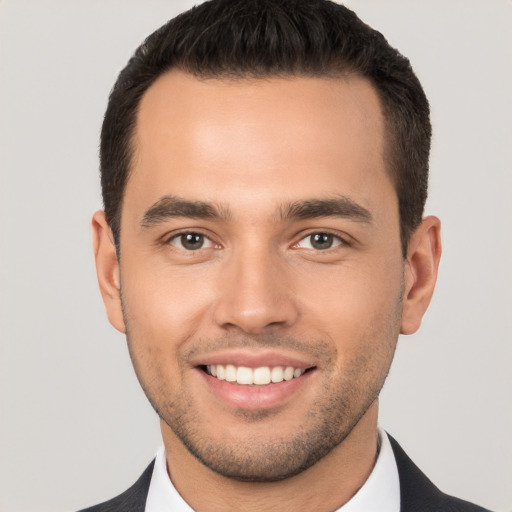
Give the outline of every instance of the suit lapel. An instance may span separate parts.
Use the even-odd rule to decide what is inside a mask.
[[[85,509],[79,512],[144,512],[148,493],[154,466],[154,459],[140,477],[132,486],[120,495],[104,503]]]
[[[444,500],[445,495],[425,476],[406,454],[397,442],[388,434],[394,453],[398,469],[400,481],[401,512],[430,512],[433,510],[438,510]]]
[[[400,512],[430,512],[434,511],[453,512],[487,512],[483,508],[444,494],[425,476],[406,454],[397,442],[388,434],[389,439],[393,450],[398,470],[400,482],[400,495],[401,501]],[[154,466],[154,459],[138,480],[126,491],[112,500],[81,511],[82,512],[145,512],[145,506]]]
[[[452,496],[447,495],[438,489],[419,469],[411,460],[396,441],[388,434],[394,453],[397,465],[400,480],[401,512],[430,512],[434,511],[451,512],[489,512],[488,510],[476,505]]]

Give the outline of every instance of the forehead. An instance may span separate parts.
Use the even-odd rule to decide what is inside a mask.
[[[331,194],[349,195],[363,204],[372,190],[378,194],[378,182],[390,186],[383,160],[384,124],[378,97],[373,87],[364,79],[358,77],[342,78],[307,78],[301,77],[258,79],[200,79],[176,69],[163,75],[148,89],[140,104],[134,138],[134,155],[131,175],[127,185],[125,200],[143,208],[166,194],[229,203],[236,208],[237,198],[240,207],[244,207],[247,194],[275,203]]]

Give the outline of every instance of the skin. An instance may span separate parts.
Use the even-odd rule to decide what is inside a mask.
[[[333,510],[348,501],[366,480],[376,459],[378,396],[392,361],[398,334],[416,332],[433,293],[441,249],[439,219],[427,217],[410,239],[406,261],[401,253],[397,196],[383,162],[384,126],[379,100],[372,86],[363,79],[300,78],[255,80],[201,80],[174,69],[158,79],[142,98],[134,141],[135,155],[123,202],[119,261],[103,211],[93,217],[94,243],[99,283],[111,324],[127,336],[131,357],[141,385],[159,414],[170,476],[179,492],[195,510],[254,510],[270,509],[279,503],[279,510]],[[243,359],[271,362],[291,359],[310,370],[297,380],[292,391],[269,401],[254,399],[254,387],[238,400],[225,399],[236,384],[219,394],[200,365]],[[185,201],[206,203],[219,214],[199,217],[169,207],[169,196]],[[309,202],[320,201],[320,212],[303,217],[291,215],[292,207]],[[194,251],[183,246],[182,233],[196,233],[205,237],[202,247]],[[332,234],[332,247],[325,249],[312,245],[311,234]],[[326,202],[343,198],[344,211],[325,211]],[[358,214],[346,206],[357,205]]]

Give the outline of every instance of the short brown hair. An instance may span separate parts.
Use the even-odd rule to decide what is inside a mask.
[[[428,100],[408,60],[388,44],[383,35],[362,22],[354,12],[341,5],[325,0],[211,0],[182,13],[151,34],[139,47],[119,76],[110,95],[101,133],[101,184],[106,217],[119,247],[120,219],[124,190],[129,176],[132,152],[132,141],[140,100],[152,83],[166,71],[176,68],[200,77],[233,78],[252,78],[297,76],[322,77],[354,74],[367,79],[375,88],[380,98],[386,125],[385,161],[398,196],[402,250],[405,258],[409,237],[421,221],[427,194],[429,157],[431,134]]]

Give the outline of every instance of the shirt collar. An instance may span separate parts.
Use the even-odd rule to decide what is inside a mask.
[[[376,463],[369,477],[356,494],[345,504],[335,512],[400,512],[400,488],[398,471],[393,451],[385,430],[379,429],[380,448]],[[157,452],[145,508],[145,512],[160,512],[164,511],[183,512],[194,512],[177,491],[167,473],[166,459],[163,445]]]
[[[380,450],[374,467],[370,475],[366,481],[356,494],[344,505],[335,512],[400,512],[400,487],[398,470],[392,447],[385,431],[379,428]]]

